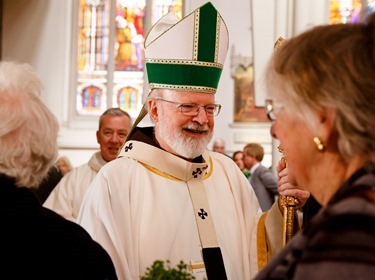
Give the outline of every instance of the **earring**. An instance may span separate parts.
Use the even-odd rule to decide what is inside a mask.
[[[316,145],[317,149],[321,152],[324,152],[326,148],[326,146],[324,142],[318,137],[314,137],[313,140]]]

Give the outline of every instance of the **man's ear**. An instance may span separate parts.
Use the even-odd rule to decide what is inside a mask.
[[[158,111],[157,104],[156,100],[152,99],[149,99],[148,102],[148,111],[150,116],[153,121],[153,122],[157,122],[158,118]]]

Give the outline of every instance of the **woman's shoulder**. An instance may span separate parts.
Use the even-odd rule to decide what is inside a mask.
[[[353,261],[360,262],[369,262],[375,265],[375,231],[375,205],[369,201],[361,197],[348,197],[332,205],[328,205],[314,217],[304,230],[304,234],[307,238],[307,250],[304,251],[304,258],[308,260],[315,260],[320,261],[334,259],[351,262]]]

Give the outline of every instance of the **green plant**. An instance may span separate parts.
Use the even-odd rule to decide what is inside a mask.
[[[155,260],[151,267],[146,268],[146,274],[140,278],[143,280],[194,280],[195,278],[191,273],[187,264],[182,261],[177,265],[177,268],[171,268],[169,259],[166,262],[166,268],[164,261]]]

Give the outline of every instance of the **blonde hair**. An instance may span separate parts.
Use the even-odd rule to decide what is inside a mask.
[[[244,152],[246,155],[255,157],[256,160],[260,162],[263,160],[264,154],[264,149],[260,144],[254,143],[248,143],[244,148]]]
[[[1,121],[0,132],[0,173],[14,179],[17,186],[36,187],[47,174],[49,169],[54,163],[57,156],[57,145],[58,123],[55,117],[39,98],[42,91],[42,85],[40,80],[30,65],[4,61],[0,63],[0,117]]]

